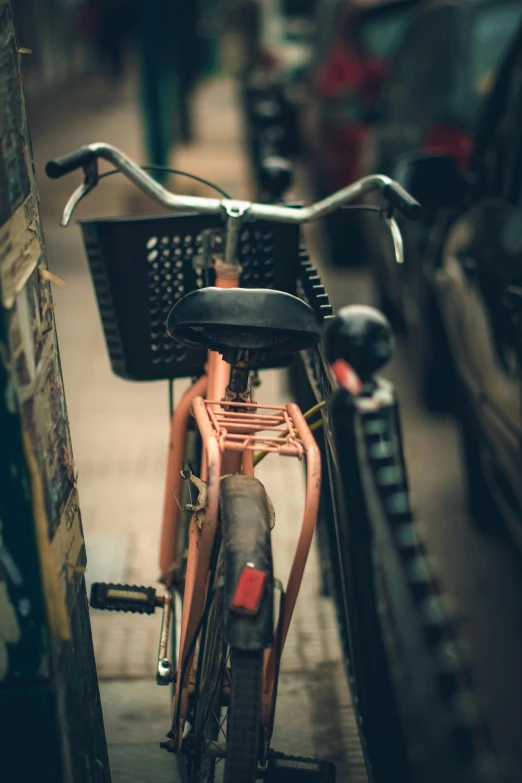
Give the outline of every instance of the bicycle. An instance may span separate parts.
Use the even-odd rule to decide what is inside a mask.
[[[282,203],[285,193],[292,184],[293,172],[288,146],[288,119],[285,114],[281,97],[272,89],[266,87],[251,94],[247,87],[243,91],[243,98],[245,122],[245,130],[253,179],[258,200],[264,203]]]
[[[293,402],[281,407],[254,402],[249,381],[253,370],[317,345],[322,331],[312,306],[288,291],[240,287],[241,269],[238,257],[242,234],[249,225],[284,224],[295,227],[316,219],[377,189],[383,196],[382,216],[390,229],[396,255],[402,261],[402,237],[393,216],[394,207],[411,220],[420,217],[420,206],[398,185],[385,176],[370,176],[309,207],[289,207],[213,198],[181,196],[169,192],[117,148],[97,142],[47,164],[47,174],[55,179],[82,167],[86,178],[65,206],[61,225],[67,225],[79,201],[99,183],[98,158],[108,161],[151,198],[173,211],[197,212],[211,227],[198,240],[203,252],[203,268],[191,292],[182,291],[167,315],[166,330],[192,362],[198,351],[206,351],[205,371],[188,389],[173,414],[159,565],[167,592],[160,598],[153,589],[98,583],[92,587],[91,606],[104,609],[153,613],[158,606],[164,609],[156,680],[163,685],[175,681],[172,726],[162,747],[176,754],[186,781],[213,782],[218,761],[225,758],[225,783],[249,783],[261,775],[266,779],[292,781],[292,775],[308,775],[307,780],[334,781],[336,768],[325,762],[287,757],[273,752],[270,747],[276,705],[279,665],[315,528],[320,491],[321,467],[320,453],[305,414]],[[254,477],[254,465],[267,453],[307,460],[305,508],[300,535],[285,590],[273,575],[270,533],[275,511],[262,484]],[[197,496],[188,509],[191,513],[186,564],[180,551],[180,499],[183,481],[196,488]],[[184,592],[176,672],[168,657],[169,630],[175,593]],[[203,444],[200,476],[196,476],[184,453],[191,413]],[[99,296],[109,350],[118,366],[118,328],[110,327],[104,308],[116,289]],[[86,235],[94,279],[97,286],[105,270]],[[215,215],[225,222],[224,243],[215,243]],[[130,312],[131,325],[141,317],[138,311]],[[149,244],[151,256],[162,243]],[[140,288],[136,279],[127,292]],[[114,307],[122,315],[121,300]]]

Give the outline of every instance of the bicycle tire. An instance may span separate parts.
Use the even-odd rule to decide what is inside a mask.
[[[202,752],[199,762],[198,775],[195,779],[200,783],[214,783],[216,760],[212,758],[205,758],[204,753],[206,744],[218,740],[220,728],[220,721],[221,699],[223,679],[223,667],[225,663],[225,657],[222,644],[223,606],[223,591],[219,589],[214,596],[204,632],[203,659],[200,674],[203,681],[203,686],[198,703],[198,718],[196,724],[196,731],[201,734]]]
[[[182,586],[178,589],[171,589],[172,603],[171,638],[172,664],[175,670],[177,669],[178,645],[178,631],[176,622],[178,610],[176,601],[178,597],[180,620],[182,615],[184,591]],[[198,431],[189,431],[187,442],[187,455],[195,475],[201,476],[202,444],[201,437]],[[188,549],[190,521],[190,515],[180,512],[179,518],[180,526],[178,544],[181,554]],[[193,502],[192,492],[188,480],[183,485],[182,506]],[[172,701],[175,697],[176,684],[172,682],[171,691]]]
[[[368,751],[372,783],[398,779],[412,782],[498,783],[505,780],[486,722],[480,711],[469,667],[459,640],[458,623],[446,603],[428,558],[410,505],[407,468],[404,458],[399,412],[393,387],[379,380],[380,406],[368,406],[366,398],[351,398],[343,389],[335,392],[331,407],[343,487],[355,482],[351,489],[352,513],[347,582],[352,617],[349,622],[357,696],[357,709]]]
[[[263,663],[263,650],[247,651],[235,648],[231,652],[231,694],[227,725],[227,755],[225,767],[224,783],[255,783],[259,754],[261,698]]]
[[[195,738],[194,751],[191,755],[188,767],[188,783],[214,783],[215,775],[216,759],[204,755],[208,744],[217,741],[221,723],[220,715],[223,680],[226,663],[225,651],[222,642],[223,614],[223,587],[213,588],[223,571],[222,548],[220,542],[215,571],[210,586],[212,594],[208,615],[202,629],[198,660],[199,658],[195,697]]]

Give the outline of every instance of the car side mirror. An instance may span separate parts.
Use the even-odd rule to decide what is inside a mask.
[[[465,179],[459,171],[454,157],[444,154],[416,152],[404,156],[398,160],[392,177],[398,182],[426,209],[431,209],[455,207],[463,203],[467,189],[467,184]]]

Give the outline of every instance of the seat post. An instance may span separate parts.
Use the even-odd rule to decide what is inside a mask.
[[[243,349],[229,349],[224,356],[225,360],[230,363],[231,367],[229,383],[225,391],[225,400],[232,402],[251,402],[251,392],[249,384],[249,378],[250,372],[259,356],[255,355],[259,352]]]
[[[226,238],[225,245],[224,264],[235,271],[241,270],[237,254],[240,234],[242,226],[247,219],[250,207],[250,203],[231,200],[224,200],[222,203],[226,217]]]
[[[247,366],[232,365],[230,375],[228,389],[235,394],[238,395],[245,393],[248,389],[248,385],[250,368]]]

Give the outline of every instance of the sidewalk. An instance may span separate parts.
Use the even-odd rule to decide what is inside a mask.
[[[62,206],[80,179],[77,174],[52,183],[43,176],[45,161],[85,143],[103,140],[120,147],[138,161],[142,160],[139,119],[131,82],[115,96],[104,84],[89,84],[60,98],[47,112],[45,122],[29,111],[50,269],[66,281],[66,287],[54,291],[62,361],[76,463],[88,559],[87,583],[99,580],[154,585],[157,577],[157,556],[168,433],[167,383],[135,384],[122,381],[111,373],[79,231],[74,225],[65,231],[57,226]],[[366,778],[342,663],[332,603],[319,595],[318,559],[313,547],[283,658],[274,747],[285,752],[331,759],[337,763],[339,783],[362,783]],[[174,759],[157,748],[169,726],[168,694],[154,682],[160,618],[92,612],[92,627],[114,783],[176,783]],[[214,181],[238,198],[249,196],[248,170],[242,153],[240,124],[233,83],[217,80],[203,86],[197,100],[197,145],[177,150],[172,164]],[[304,478],[298,461],[286,461],[284,475],[273,457],[266,459],[259,471],[278,514],[273,540],[276,577],[285,582],[300,523]],[[157,212],[119,176],[107,179],[79,209],[78,217]],[[289,396],[284,371],[265,372],[259,396],[268,403],[282,402]],[[176,178],[174,187],[188,191],[187,180]],[[177,400],[186,384],[177,381],[174,389]],[[190,192],[204,192],[198,187],[190,186]]]

